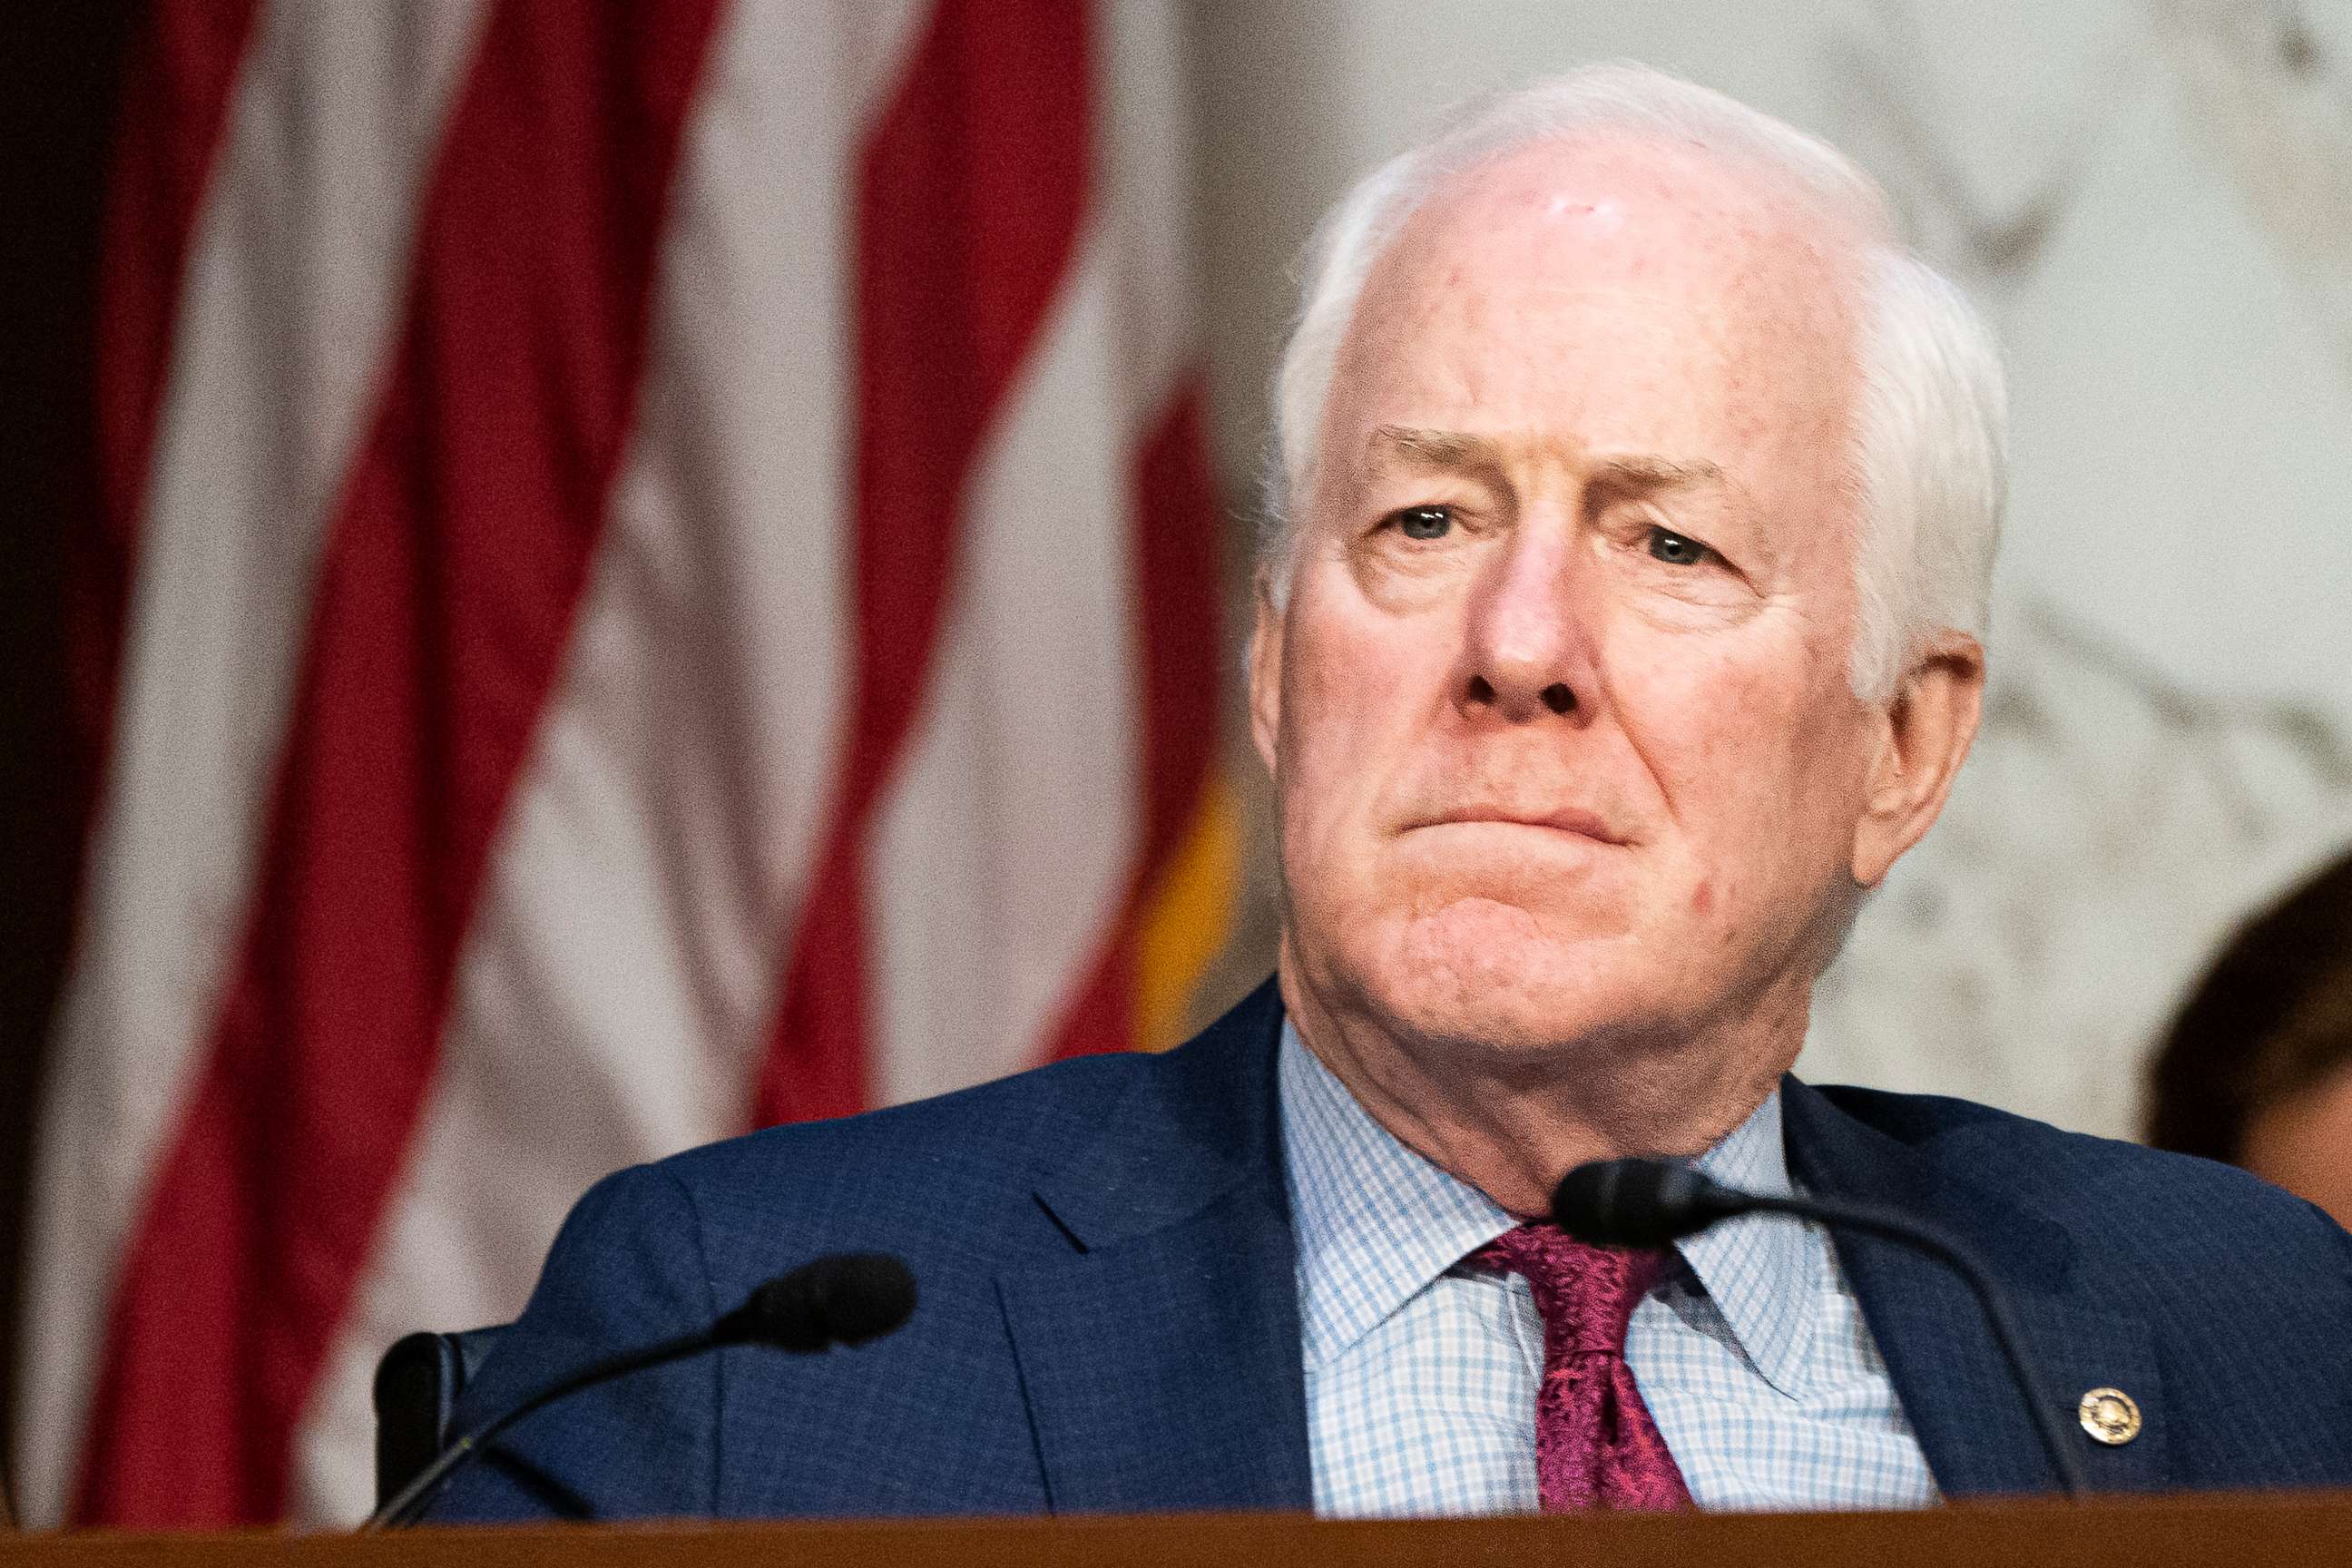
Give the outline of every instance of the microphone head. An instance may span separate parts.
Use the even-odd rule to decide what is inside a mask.
[[[826,1254],[755,1288],[742,1308],[724,1320],[729,1341],[761,1342],[800,1353],[813,1353],[837,1344],[855,1346],[884,1336],[898,1329],[911,1315],[919,1300],[915,1279],[900,1258],[886,1253]]]
[[[1555,1187],[1551,1218],[1570,1237],[1591,1245],[1645,1249],[1664,1247],[1747,1208],[1746,1195],[1716,1183],[1684,1163],[1659,1159],[1630,1158],[1590,1163],[1570,1171]]]

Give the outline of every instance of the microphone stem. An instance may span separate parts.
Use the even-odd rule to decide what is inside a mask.
[[[1895,1211],[1811,1197],[1792,1198],[1750,1194],[1743,1206],[1817,1222],[1826,1221],[1937,1256],[1960,1275],[1973,1291],[2029,1406],[2029,1412],[2065,1496],[2074,1500],[2084,1491],[2084,1480],[2055,1414],[2059,1407],[2023,1354],[2023,1332],[1979,1258],[1956,1240],[1929,1235]]]
[[[546,1384],[515,1406],[470,1428],[444,1448],[436,1459],[359,1527],[359,1533],[369,1533],[412,1524],[450,1475],[515,1422],[586,1386],[698,1353],[721,1343],[723,1335],[712,1328],[645,1346],[580,1368]]]

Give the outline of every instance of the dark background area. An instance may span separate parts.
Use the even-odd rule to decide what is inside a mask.
[[[145,7],[124,1],[23,0],[11,7],[0,58],[0,496],[6,497],[6,525],[0,529],[0,887],[5,887],[5,926],[0,926],[0,1408],[12,1409],[31,1125],[39,1097],[45,1045],[67,954],[87,806],[94,782],[75,735],[68,697],[66,611],[69,554],[97,527],[92,383],[97,268],[104,191],[121,68]]]

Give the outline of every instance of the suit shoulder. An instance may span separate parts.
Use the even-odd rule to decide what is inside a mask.
[[[2209,1160],[2062,1129],[2033,1119],[1965,1100],[1833,1086],[1819,1091],[1843,1113],[1921,1153],[1957,1179],[1998,1189],[2079,1234],[2104,1235],[2117,1242],[2169,1253],[2182,1237],[2194,1237],[2209,1256],[2223,1257],[2251,1244],[2298,1252],[2313,1247],[2336,1259],[2339,1272],[2352,1255],[2352,1239],[2315,1206],[2244,1171]],[[2237,1246],[2212,1248],[2214,1235],[2231,1235]]]
[[[1270,1078],[1272,1021],[1279,1016],[1270,986],[1262,988],[1191,1042],[1165,1053],[1107,1053],[1058,1062],[940,1096],[849,1117],[766,1129],[683,1152],[619,1179],[625,1189],[642,1184],[668,1190],[674,1215],[680,1203],[702,1236],[713,1268],[799,1258],[824,1250],[884,1248],[923,1258],[928,1267],[993,1266],[1066,1251],[1069,1237],[1041,1201],[1040,1189],[1072,1160],[1090,1152],[1114,1170],[1206,1125],[1220,1129],[1246,1115],[1251,1085]]]
[[[697,1193],[746,1184],[767,1188],[781,1176],[853,1168],[866,1173],[882,1166],[942,1173],[949,1165],[968,1174],[987,1167],[1028,1167],[1058,1145],[1055,1139],[1077,1129],[1099,1127],[1155,1058],[1106,1054],[1055,1063],[952,1092],[847,1117],[771,1127],[682,1152],[653,1166]]]
[[[2019,1129],[2057,1130],[2041,1122],[1974,1101],[1946,1096],[1883,1090],[1850,1085],[1809,1083],[1803,1087],[1826,1100],[1838,1110],[1878,1131],[1916,1147],[1938,1137],[1974,1127],[2012,1125]]]
[[[897,1177],[978,1181],[1016,1173],[1025,1177],[1066,1157],[1077,1144],[1135,1121],[1223,1114],[1232,1108],[1234,1089],[1271,1061],[1272,1027],[1280,1012],[1269,982],[1190,1042],[1166,1052],[1111,1052],[1064,1060],[951,1092],[858,1115],[772,1128],[688,1151],[658,1165],[695,1191],[749,1184],[772,1190],[779,1177],[887,1182]]]

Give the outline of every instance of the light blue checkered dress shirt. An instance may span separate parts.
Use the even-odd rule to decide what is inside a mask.
[[[1285,1023],[1280,1050],[1280,1097],[1286,1173],[1298,1247],[1298,1283],[1316,1512],[1324,1516],[1374,1517],[1535,1511],[1534,1404],[1542,1364],[1542,1330],[1525,1279],[1459,1268],[1462,1258],[1517,1223],[1505,1209],[1409,1150],[1372,1119]],[[1699,1505],[1708,1509],[1916,1508],[1937,1500],[1931,1475],[1826,1235],[1812,1226],[1761,1216],[1728,1222],[1680,1245],[1681,1259],[1634,1312],[1627,1355],[1642,1394]],[[1778,1093],[1696,1163],[1717,1180],[1751,1190],[1790,1192]]]

